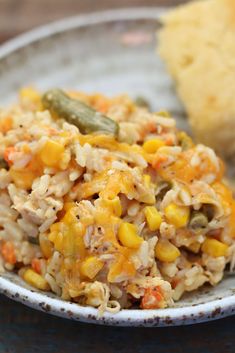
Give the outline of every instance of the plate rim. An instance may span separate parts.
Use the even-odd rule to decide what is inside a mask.
[[[24,32],[4,42],[0,46],[0,60],[13,52],[26,46],[38,40],[42,40],[55,34],[68,31],[76,28],[104,23],[112,22],[118,20],[125,20],[144,19],[148,20],[150,19],[158,21],[160,20],[160,16],[171,8],[170,6],[166,7],[166,6],[141,6],[139,7],[132,7],[113,9],[109,9],[102,11],[97,11],[89,13],[83,13],[78,15],[65,17],[65,18],[47,23]]]
[[[170,307],[171,308],[152,310],[130,309],[124,309],[114,315],[106,312],[100,316],[97,309],[89,306],[82,306],[73,302],[63,300],[52,296],[48,296],[47,293],[36,291],[29,286],[23,287],[7,278],[0,276],[0,292],[11,299],[38,310],[61,317],[87,323],[113,326],[156,327],[179,326],[201,323],[227,317],[233,314],[235,310],[235,296],[233,295],[211,301],[211,302],[178,308]]]
[[[0,293],[26,305],[45,312],[83,322],[117,326],[175,326],[193,324],[213,320],[232,315],[235,310],[235,295],[230,295],[224,298],[213,300],[209,302],[178,308],[170,307],[172,308],[153,310],[131,310],[125,309],[116,314],[105,313],[103,316],[99,316],[97,309],[90,307],[84,307],[77,304],[65,301],[59,298],[55,298],[47,296],[43,293],[26,288],[0,275]],[[121,20],[125,21],[130,20],[144,19],[159,20],[160,15],[167,11],[171,7],[158,7],[135,7],[101,11],[78,15],[49,23],[26,32],[4,43],[0,47],[0,61],[18,50],[27,46],[39,40],[42,40],[58,33],[62,33],[76,28]]]

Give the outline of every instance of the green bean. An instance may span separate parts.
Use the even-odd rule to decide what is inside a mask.
[[[208,220],[206,216],[201,212],[194,211],[191,216],[190,223],[189,221],[189,226],[193,229],[201,229],[206,228],[208,224]]]
[[[182,131],[178,133],[178,139],[183,151],[187,150],[193,147],[193,143],[192,139],[184,132]]]
[[[87,134],[95,132],[102,132],[106,134],[118,135],[119,127],[117,123],[111,119],[100,113],[95,110],[84,103],[76,99],[72,99],[61,90],[59,89],[53,89],[48,91],[43,95],[42,99],[42,103],[45,108],[49,110],[52,114],[58,118],[62,118],[69,123],[74,125],[78,127],[81,133]]]
[[[172,184],[171,182],[164,181],[157,183],[156,192],[156,199],[158,200],[162,200],[167,192],[171,189],[173,185]]]
[[[28,237],[28,241],[33,244],[38,245],[39,245],[39,239],[35,237],[29,236]]]
[[[159,116],[166,118],[170,118],[171,116],[171,115],[168,111],[164,110],[162,110],[155,113],[158,117]]]
[[[136,105],[140,107],[150,109],[150,104],[144,97],[140,96],[138,96],[137,98],[136,96],[135,103]]]

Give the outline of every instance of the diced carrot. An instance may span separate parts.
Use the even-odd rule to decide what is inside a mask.
[[[150,287],[145,289],[145,292],[141,302],[141,308],[144,309],[151,309],[164,308],[165,306],[164,298],[160,287],[158,286],[154,287]]]
[[[155,170],[159,169],[162,163],[163,163],[168,160],[166,159],[169,158],[165,155],[157,155],[156,158],[154,158],[152,165]]]
[[[5,160],[8,164],[12,164],[12,162],[9,158],[9,156],[11,153],[15,151],[15,147],[13,146],[9,147],[7,147],[4,152],[4,156],[3,156]]]
[[[140,129],[139,130],[139,134],[141,139],[144,140],[147,134],[149,133],[153,133],[157,131],[157,127],[155,122],[149,121],[151,122],[146,123],[146,125],[145,125]]]
[[[50,136],[58,135],[58,130],[57,130],[54,128],[50,128],[48,129],[49,135]]]
[[[5,118],[0,121],[0,131],[3,133],[5,133],[12,129],[12,119],[11,117],[7,117]]]
[[[22,139],[26,140],[27,141],[31,141],[32,140],[32,136],[27,132],[26,131],[22,137]]]
[[[31,266],[32,264],[32,269],[39,274],[41,274],[41,263],[40,259],[36,258],[35,257],[32,261]]]
[[[16,257],[15,253],[14,244],[10,241],[6,241],[8,242],[4,242],[1,246],[1,251],[2,255],[6,262],[14,265],[16,262]]]
[[[157,124],[155,122],[151,121],[146,125],[146,130],[147,128],[148,132],[152,132],[153,133],[157,131]]]
[[[172,137],[168,137],[165,142],[167,144],[165,145],[172,146],[173,144],[173,138]]]

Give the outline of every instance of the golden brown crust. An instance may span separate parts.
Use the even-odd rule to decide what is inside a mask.
[[[194,133],[198,140],[211,146],[226,157],[235,156],[235,41],[235,0],[202,0],[189,3],[174,10],[165,16],[163,20],[165,24],[159,36],[159,51],[166,64],[169,71],[177,83],[177,90],[187,110]]]
[[[228,13],[228,21],[231,25],[235,25],[235,1],[233,0],[220,0],[227,9]]]

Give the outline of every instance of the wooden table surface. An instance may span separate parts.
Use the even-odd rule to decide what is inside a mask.
[[[137,6],[168,6],[188,2],[184,0],[107,0],[0,0],[0,43],[22,32],[42,24],[65,17],[75,15],[86,12],[128,7]]]
[[[170,328],[116,328],[82,324],[51,316],[44,313],[38,312],[0,296],[0,353],[71,353],[75,352],[84,353],[186,353],[235,353],[235,317],[193,326]],[[176,5],[187,1],[173,0],[78,0],[0,0],[0,43],[22,32],[44,23],[68,16],[86,12],[113,8],[137,6]]]

